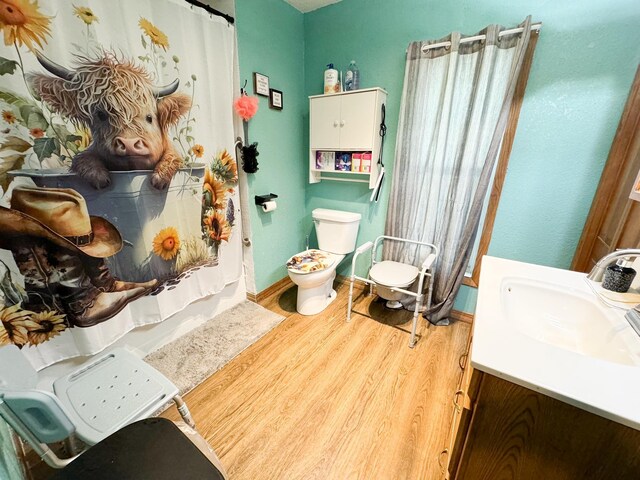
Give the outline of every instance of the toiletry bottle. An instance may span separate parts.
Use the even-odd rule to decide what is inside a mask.
[[[636,275],[636,271],[631,267],[633,263],[629,258],[622,258],[617,261],[615,265],[610,265],[606,270],[602,284],[602,288],[619,293],[626,293],[629,289]]]
[[[360,88],[360,77],[359,70],[356,64],[355,60],[352,60],[349,65],[346,71],[345,76],[345,91],[349,91],[356,90]]]
[[[324,73],[324,94],[330,94],[339,92],[339,84],[338,71],[334,67],[333,63],[329,63]]]
[[[353,153],[352,156],[352,162],[351,171],[354,172],[360,172],[361,170],[361,162],[362,154],[360,153]]]
[[[366,152],[368,153],[363,153],[361,159],[361,172],[371,172],[372,160],[372,153],[370,152]]]

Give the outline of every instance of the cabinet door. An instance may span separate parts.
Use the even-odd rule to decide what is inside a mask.
[[[327,97],[313,98],[310,102],[310,149],[340,150],[340,130],[341,96],[325,96]]]
[[[343,150],[373,150],[374,142],[374,132],[377,136],[379,126],[374,125],[376,116],[377,95],[377,91],[373,91],[344,95],[342,98],[340,128],[340,148]]]
[[[484,373],[472,423],[464,447],[456,479],[463,480],[489,479],[618,480],[638,480],[640,470],[640,431],[625,426],[552,398],[488,374]]]

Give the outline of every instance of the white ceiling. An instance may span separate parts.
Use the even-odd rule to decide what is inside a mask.
[[[306,13],[326,6],[340,2],[342,0],[284,0],[288,3],[300,11]]]

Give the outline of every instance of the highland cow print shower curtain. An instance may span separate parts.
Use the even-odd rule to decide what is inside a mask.
[[[193,301],[218,292],[242,276],[241,242],[232,106],[234,91],[235,30],[226,21],[177,0],[0,0],[0,158],[0,344],[16,343],[35,365],[43,367],[65,358],[96,353],[139,325],[161,322]]]

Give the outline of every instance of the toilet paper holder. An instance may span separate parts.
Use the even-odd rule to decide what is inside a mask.
[[[270,194],[264,195],[256,195],[255,198],[255,204],[259,206],[263,206],[266,202],[270,201],[276,198],[278,198],[278,195],[271,193]]]

